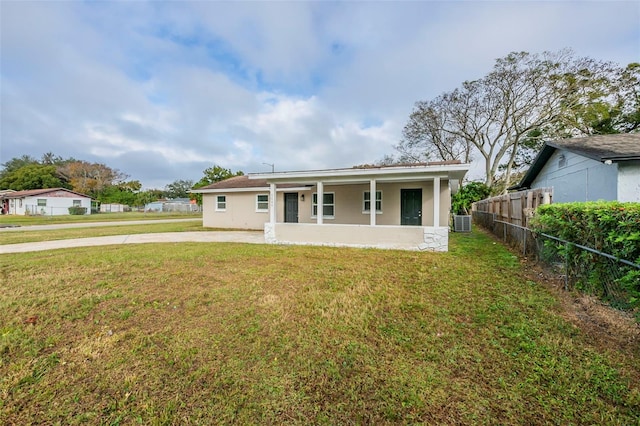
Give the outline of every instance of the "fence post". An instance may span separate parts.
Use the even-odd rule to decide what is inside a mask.
[[[568,288],[569,260],[569,256],[568,247],[569,243],[565,241],[565,279],[564,290],[568,292]]]

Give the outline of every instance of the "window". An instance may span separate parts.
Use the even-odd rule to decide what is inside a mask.
[[[81,207],[81,200],[73,200],[73,206],[76,207]]]
[[[334,217],[335,208],[334,199],[334,193],[323,193],[323,217],[327,217],[332,218]],[[317,202],[317,193],[313,193],[312,200],[312,217],[317,216],[318,203]]]
[[[256,196],[256,211],[259,212],[268,212],[269,206],[268,195],[266,194],[261,194]]]
[[[216,198],[216,211],[225,211],[226,209],[226,196],[224,195],[218,195]]]
[[[363,194],[363,211],[366,212],[370,212],[371,206],[371,202],[370,191],[365,191]],[[381,212],[382,210],[382,191],[376,191],[376,195],[375,206],[377,212]]]
[[[37,199],[37,206],[40,207],[46,207],[47,203],[47,200],[45,199]]]

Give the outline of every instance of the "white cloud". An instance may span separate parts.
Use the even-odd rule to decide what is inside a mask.
[[[49,151],[61,156],[103,162],[150,186],[161,187],[177,179],[200,179],[203,170],[213,164],[247,172],[269,169],[263,163],[275,163],[278,170],[343,167],[375,161],[392,152],[415,101],[432,97],[488,73],[496,58],[521,50],[536,52],[572,47],[577,54],[624,64],[640,59],[640,10],[637,2],[558,2],[257,2],[92,3],[70,2],[4,2],[2,6],[0,40],[3,55],[0,71],[0,163],[25,154],[38,157]]]

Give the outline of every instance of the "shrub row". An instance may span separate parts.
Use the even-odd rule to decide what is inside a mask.
[[[640,203],[600,202],[566,203],[540,206],[530,224],[534,232],[541,232],[571,242],[585,246],[640,265]],[[545,249],[554,251],[567,259],[567,263],[572,269],[582,271],[583,279],[577,283],[577,288],[613,302],[621,307],[634,308],[640,321],[640,269],[618,263],[613,267],[618,270],[612,274],[610,260],[576,248],[547,242]],[[611,284],[622,291],[612,292]]]
[[[568,203],[545,205],[538,208],[531,224],[535,232],[543,232],[565,240],[583,245],[635,263],[640,264],[640,203],[600,202],[588,202],[586,203]]]

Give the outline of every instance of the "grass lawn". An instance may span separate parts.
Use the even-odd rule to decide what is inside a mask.
[[[149,233],[172,232],[209,231],[220,231],[220,229],[208,228],[203,227],[201,221],[189,221],[185,222],[165,223],[155,223],[140,225],[124,225],[100,227],[96,225],[89,228],[78,228],[47,230],[31,231],[21,229],[17,230],[4,231],[0,230],[0,240],[1,244],[13,244],[30,242],[95,237],[115,235],[125,235]]]
[[[390,424],[637,424],[640,419],[640,348],[620,350],[600,344],[568,319],[554,292],[530,280],[515,256],[480,232],[469,235],[451,234],[449,254],[358,249],[194,243],[99,247],[0,256],[0,424],[213,424]]]
[[[177,212],[173,213],[143,212],[129,212],[125,213],[101,213],[86,215],[56,215],[52,216],[40,215],[27,216],[17,215],[0,215],[0,225],[40,225],[70,223],[87,222],[98,222],[136,220],[176,219],[197,218],[201,218],[203,213],[185,213]]]

